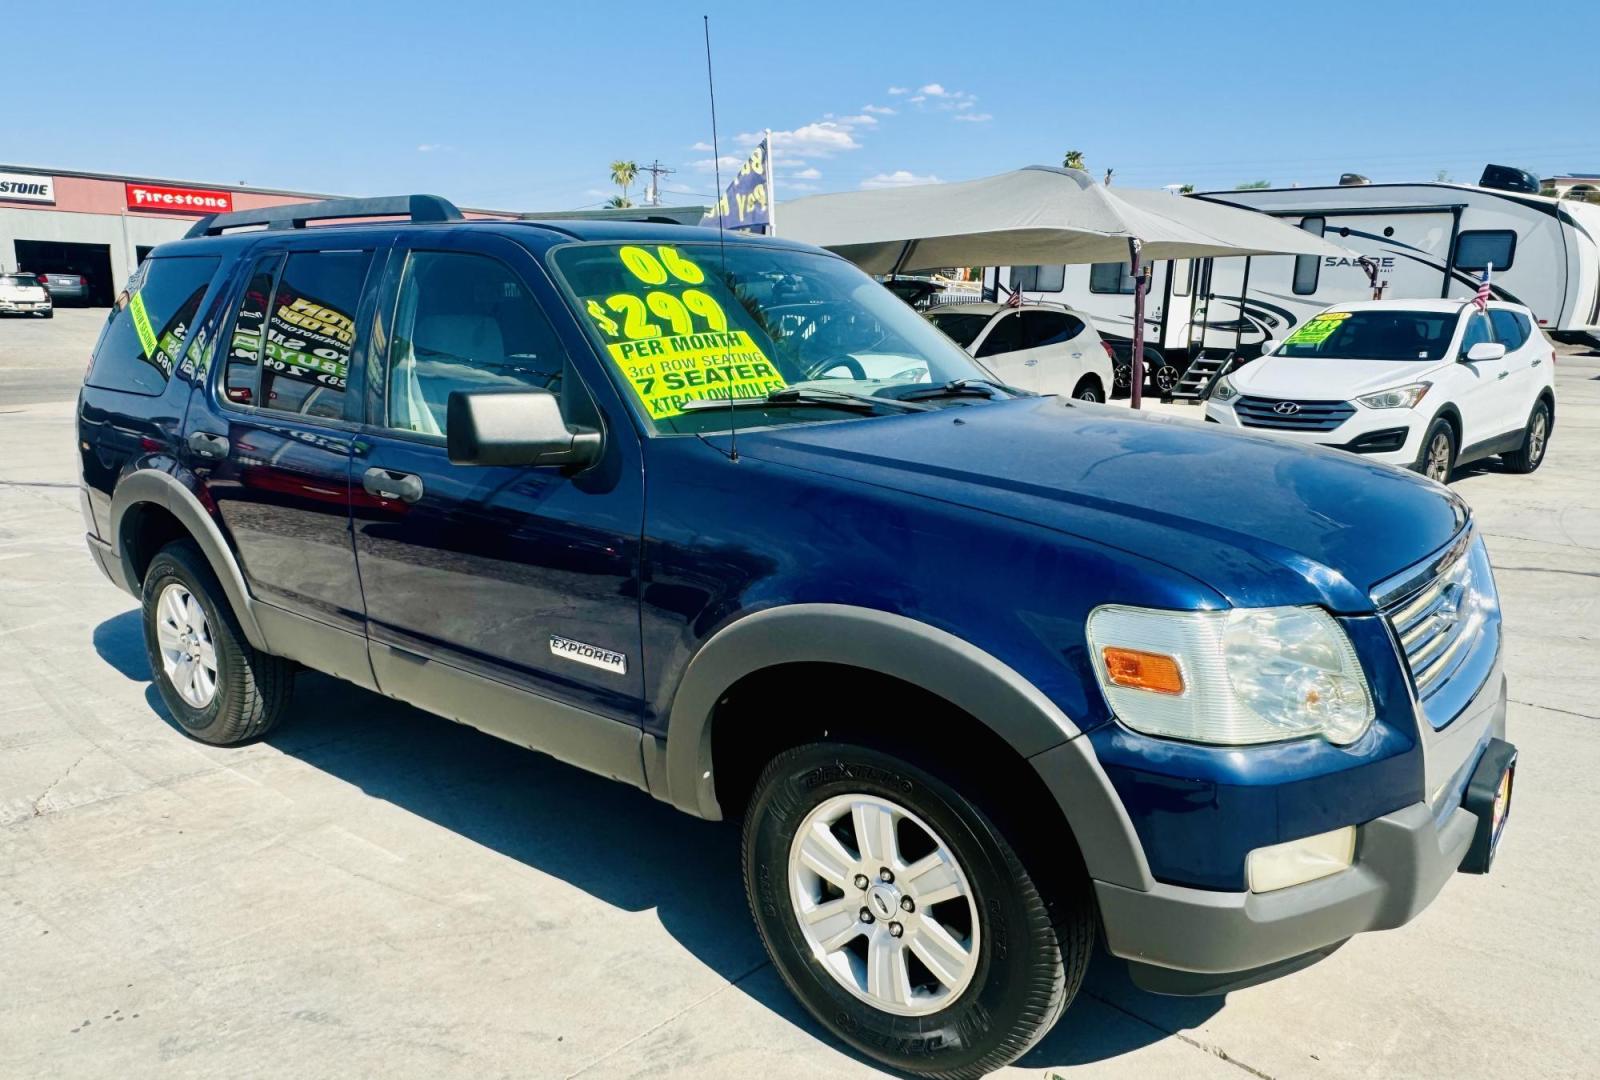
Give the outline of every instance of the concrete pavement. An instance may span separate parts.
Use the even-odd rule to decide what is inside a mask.
[[[301,676],[291,720],[266,742],[230,752],[189,741],[172,726],[149,682],[134,602],[101,579],[84,549],[75,486],[70,401],[101,316],[0,326],[0,1077],[623,1077],[863,1077],[879,1072],[830,1040],[792,1001],[765,960],[744,908],[733,827],[695,821],[628,789],[319,675]],[[1515,812],[1494,874],[1457,878],[1412,926],[1357,939],[1324,963],[1281,981],[1216,999],[1163,999],[1138,992],[1103,958],[1058,1030],[1007,1075],[1113,1077],[1478,1077],[1591,1075],[1600,1054],[1600,922],[1596,916],[1600,749],[1600,357],[1562,357],[1557,425],[1547,464],[1531,478],[1478,468],[1456,482],[1486,531],[1506,610],[1513,738],[1522,750]]]

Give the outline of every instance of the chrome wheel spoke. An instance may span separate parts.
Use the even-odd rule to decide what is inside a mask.
[[[902,878],[906,890],[920,906],[925,907],[963,895],[963,886],[957,870],[947,859],[943,850],[936,850],[923,858],[906,870]]]
[[[867,930],[868,926],[860,921],[859,915],[860,903],[848,896],[823,903],[800,914],[824,952],[835,952]]]
[[[204,609],[194,595],[182,583],[172,582],[165,587],[158,598],[154,609],[155,629],[163,672],[171,686],[185,703],[196,709],[205,709],[216,695],[218,662],[215,643],[211,636]]]
[[[963,981],[972,962],[972,956],[968,949],[959,942],[936,920],[926,915],[920,915],[916,932],[909,940],[911,949],[935,977],[946,987],[954,987]]]
[[[800,845],[799,856],[802,863],[819,876],[847,893],[855,891],[851,869],[854,859],[845,847],[832,832],[827,822],[815,821],[807,828]]]
[[[852,806],[851,814],[859,851],[863,861],[896,870],[899,864],[893,812],[886,805],[875,802],[859,801]],[[869,876],[876,878],[875,872]]]
[[[880,1002],[903,1007],[910,1003],[912,995],[904,948],[900,940],[890,937],[885,931],[873,935],[869,940],[867,958],[867,993]]]

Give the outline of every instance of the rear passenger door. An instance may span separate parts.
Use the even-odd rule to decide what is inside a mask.
[[[386,276],[375,351],[367,371],[366,423],[356,448],[352,470],[357,555],[364,589],[373,669],[383,690],[517,742],[611,771],[568,742],[580,730],[600,731],[610,747],[630,753],[635,767],[642,696],[638,600],[639,549],[643,515],[642,449],[632,425],[603,416],[587,378],[601,377],[581,333],[533,257],[509,239],[473,229],[416,233],[396,245]],[[557,468],[452,465],[446,454],[447,402],[452,390],[547,389],[559,397],[567,421],[601,428],[606,442],[602,463],[576,474]],[[621,724],[633,743],[617,744]],[[616,724],[585,724],[597,715]]]
[[[1020,311],[1025,348],[1024,361],[1033,373],[1034,384],[1028,388],[1040,393],[1070,396],[1086,370],[1082,321],[1070,313],[1045,309]]]
[[[232,541],[251,593],[264,603],[327,628],[348,632],[351,645],[359,646],[364,620],[349,523],[349,462],[357,425],[347,385],[353,357],[366,345],[360,329],[370,321],[367,281],[381,250],[347,236],[276,241],[252,257],[222,352],[224,359],[201,404],[190,406],[186,447]],[[343,651],[327,665],[338,675],[371,684],[370,676]],[[290,622],[279,635],[288,640],[323,640],[312,627]]]

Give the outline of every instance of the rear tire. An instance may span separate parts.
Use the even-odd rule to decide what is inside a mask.
[[[294,666],[288,661],[256,650],[245,637],[211,568],[193,541],[183,540],[164,547],[150,563],[142,588],[144,636],[154,682],[171,715],[189,736],[212,745],[234,746],[260,738],[277,723],[292,692]]]
[[[1104,391],[1098,378],[1093,375],[1083,376],[1075,387],[1072,393],[1073,399],[1088,402],[1099,403],[1105,400]]]
[[[1544,459],[1553,425],[1549,404],[1542,399],[1536,403],[1526,426],[1523,446],[1517,450],[1500,455],[1504,465],[1509,472],[1525,475],[1536,470]]]
[[[1044,1036],[1075,996],[1093,951],[1096,922],[1091,894],[1081,874],[1049,904],[1013,849],[988,816],[942,780],[886,753],[855,745],[812,743],[780,753],[763,771],[747,811],[743,836],[743,866],[748,898],[759,933],[782,979],[811,1014],[840,1039],[889,1067],[944,1080],[976,1078],[1012,1062]]]
[[[1447,484],[1453,474],[1458,450],[1454,430],[1446,419],[1442,417],[1435,419],[1429,428],[1423,442],[1419,458],[1414,467],[1415,471],[1442,484]]]

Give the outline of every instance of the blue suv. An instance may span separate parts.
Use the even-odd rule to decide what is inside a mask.
[[[1016,1058],[1047,1031],[1072,1000],[1098,941],[1159,993],[1220,993],[1314,963],[1357,933],[1406,923],[1460,870],[1487,871],[1505,819],[1513,777],[1496,587],[1466,505],[1437,483],[1330,451],[1009,389],[892,295],[839,257],[797,244],[646,221],[472,222],[433,196],[293,206],[207,218],[141,264],[104,327],[78,406],[83,505],[91,554],[110,580],[141,600],[151,671],[170,715],[197,740],[229,746],[264,736],[287,711],[296,667],[311,667],[624,782],[701,818],[743,820],[743,876],[756,926],[783,980],[824,1026],[882,1063],[928,1076],[974,1077]]]

